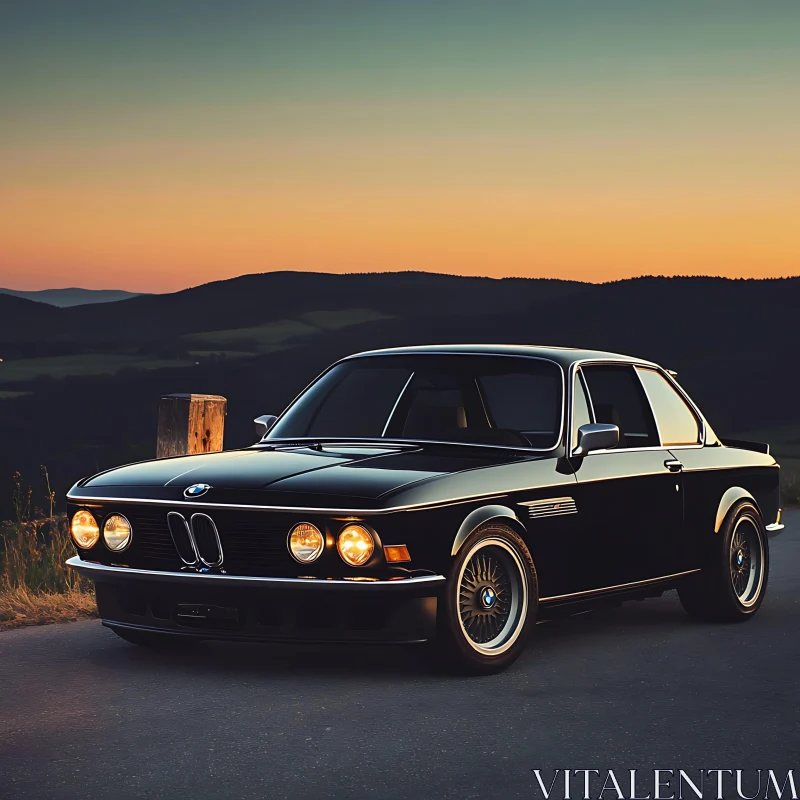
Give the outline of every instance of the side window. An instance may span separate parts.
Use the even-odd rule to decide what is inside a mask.
[[[591,423],[592,419],[580,371],[577,371],[574,378],[573,397],[572,432],[572,447],[577,447],[578,430],[582,425]]]
[[[656,370],[636,368],[650,401],[664,445],[675,445],[698,444],[700,440],[700,426],[695,416],[683,399],[662,375]]]
[[[630,448],[659,446],[659,438],[651,410],[640,380],[632,366],[603,366],[584,367],[583,371],[597,422],[618,425],[620,432],[620,441],[619,448]]]
[[[510,372],[482,375],[477,379],[486,405],[486,409],[493,428],[521,433],[532,447],[544,449],[555,446],[560,432],[562,410],[561,389],[561,375],[554,369],[539,370],[529,372]]]

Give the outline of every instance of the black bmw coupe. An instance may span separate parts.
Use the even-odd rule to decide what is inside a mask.
[[[754,615],[764,598],[769,568],[768,531],[780,529],[779,468],[765,444],[720,440],[671,373],[648,361],[602,352],[525,346],[468,345],[400,348],[353,355],[326,369],[279,417],[260,417],[264,438],[249,448],[212,454],[176,457],[128,465],[81,480],[68,492],[68,513],[78,554],[67,563],[94,581],[102,623],[130,642],[151,645],[202,639],[423,642],[451,665],[474,672],[491,672],[507,666],[521,653],[537,620],[603,603],[658,595],[674,587],[691,617],[741,621]]]

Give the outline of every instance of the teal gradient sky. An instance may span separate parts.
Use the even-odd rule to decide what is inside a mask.
[[[163,291],[252,271],[299,269],[335,271],[417,269],[489,275],[559,276],[598,281],[649,273],[760,276],[798,274],[800,266],[800,2],[481,2],[134,2],[51,0],[0,4],[0,285],[26,289],[70,285]]]

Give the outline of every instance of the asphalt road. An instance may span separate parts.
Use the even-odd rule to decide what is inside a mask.
[[[674,595],[541,625],[527,653],[505,674],[482,678],[450,678],[430,673],[415,650],[386,647],[332,648],[210,643],[176,655],[128,646],[95,621],[0,633],[0,798],[325,798],[542,798],[532,769],[613,769],[620,775],[631,769],[794,769],[800,779],[800,510],[785,514],[786,530],[772,540],[772,567],[767,598],[757,617],[745,624],[713,625],[688,622]],[[580,779],[575,778],[572,797],[581,797]]]

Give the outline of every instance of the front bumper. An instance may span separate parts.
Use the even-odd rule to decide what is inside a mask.
[[[104,565],[72,557],[67,565],[95,581],[98,609],[105,625],[171,633],[202,638],[266,641],[300,641],[409,642],[424,641],[435,637],[437,601],[446,579],[438,574],[390,580],[360,581],[305,578],[274,578],[179,572],[152,571]]]

